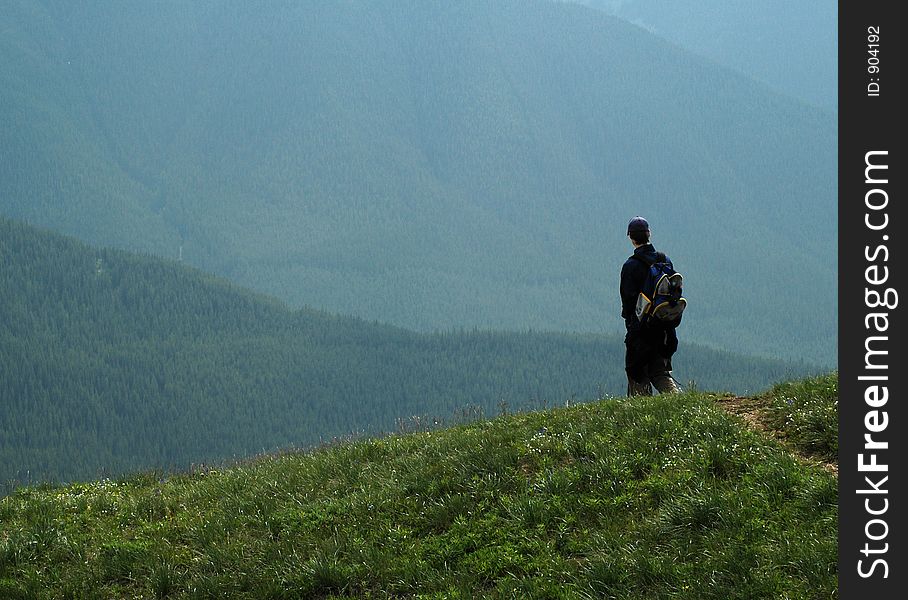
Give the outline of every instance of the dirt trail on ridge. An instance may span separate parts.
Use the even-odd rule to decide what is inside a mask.
[[[772,426],[766,409],[770,401],[757,398],[735,396],[718,398],[717,401],[718,405],[728,412],[741,418],[753,429],[782,443],[785,448],[800,460],[808,464],[820,465],[827,471],[838,476],[838,465],[816,456],[809,455],[787,443],[785,433]]]

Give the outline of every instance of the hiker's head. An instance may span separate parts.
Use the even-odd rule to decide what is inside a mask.
[[[649,225],[645,218],[636,215],[628,224],[627,231],[627,235],[636,245],[640,245],[648,243],[650,238],[650,232]]]

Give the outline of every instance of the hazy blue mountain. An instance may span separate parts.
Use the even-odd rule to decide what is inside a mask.
[[[143,468],[185,466],[192,462],[220,460],[287,446],[312,444],[353,433],[395,431],[397,419],[416,415],[449,420],[463,411],[495,414],[503,402],[514,408],[594,399],[601,394],[624,394],[622,341],[616,336],[473,332],[425,334],[309,310],[291,310],[279,302],[176,263],[114,250],[96,249],[66,237],[0,218],[0,480],[92,477]],[[715,389],[755,390],[808,369],[804,366],[757,359],[686,345],[676,365],[678,377]]]
[[[838,6],[836,0],[816,0],[811,2],[730,0],[575,0],[628,20],[717,62],[740,70],[793,97],[832,111],[837,111],[838,79]]]
[[[617,273],[630,248],[623,228],[634,214],[645,214],[654,226],[654,239],[684,273],[690,305],[682,337],[726,349],[830,363],[835,361],[836,309],[835,118],[617,19],[584,6],[543,1],[449,2],[335,0],[256,4],[222,1],[133,3],[6,0],[0,47],[0,213],[75,235],[85,240],[176,258],[288,301],[424,330],[466,327],[620,332]]]

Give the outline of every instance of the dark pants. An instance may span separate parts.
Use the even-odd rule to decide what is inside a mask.
[[[652,395],[652,386],[660,393],[678,393],[682,390],[672,376],[671,357],[677,349],[678,341],[674,329],[641,329],[628,332],[625,339],[626,350],[625,367],[628,380],[628,396]]]

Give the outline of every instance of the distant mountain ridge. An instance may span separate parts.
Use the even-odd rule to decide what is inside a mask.
[[[658,35],[722,64],[730,66],[768,84],[788,95],[824,109],[837,112],[838,15],[837,4],[834,0],[821,0],[809,3],[774,0],[755,2],[748,0],[688,0],[681,2],[674,0],[575,0],[580,3],[601,9],[648,29]]]
[[[310,310],[291,310],[278,301],[237,288],[220,279],[175,263],[114,250],[92,248],[72,239],[0,217],[0,482],[87,478],[155,467],[184,467],[193,462],[219,461],[289,446],[314,444],[350,434],[394,431],[397,420],[416,416],[450,420],[459,410],[494,414],[503,403],[517,408],[532,402],[553,404],[623,393],[624,381],[621,343],[618,337],[528,333],[454,332],[430,335]],[[686,346],[677,366],[679,377],[715,387],[753,390],[806,370],[805,365],[790,365]]]
[[[684,338],[721,348],[827,363],[835,361],[835,123],[831,117],[688,53],[617,19],[582,6],[542,2],[302,2],[251,7],[240,2],[81,3],[12,1],[0,42],[0,142],[0,213],[100,243],[176,258],[290,302],[424,330],[464,327],[620,332],[616,271],[630,251],[622,228],[635,213],[651,218],[656,246],[667,251],[685,275],[691,307]],[[791,302],[789,292],[808,275],[814,299],[809,308]]]

